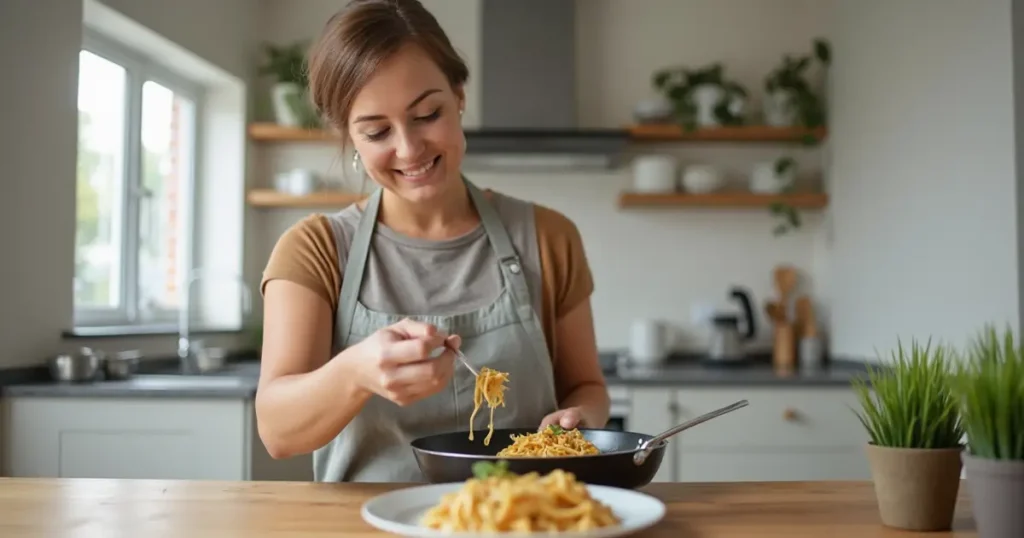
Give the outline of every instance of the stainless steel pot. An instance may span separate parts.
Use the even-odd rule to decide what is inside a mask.
[[[104,363],[104,371],[108,380],[124,380],[133,376],[137,369],[142,354],[136,350],[118,352],[113,356],[106,359]]]
[[[79,383],[96,381],[104,363],[102,355],[88,348],[82,348],[77,354],[62,354],[50,359],[48,364],[50,373],[53,379],[59,382]]]

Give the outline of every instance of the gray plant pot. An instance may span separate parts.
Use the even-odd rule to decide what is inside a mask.
[[[962,454],[967,485],[979,538],[1024,537],[1024,460],[997,460],[972,456],[966,451]]]

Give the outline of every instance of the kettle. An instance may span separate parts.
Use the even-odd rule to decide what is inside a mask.
[[[712,327],[707,358],[712,362],[719,363],[735,363],[745,361],[746,355],[743,344],[753,338],[756,332],[755,320],[749,293],[741,288],[735,287],[730,290],[730,297],[739,302],[744,319],[744,331],[740,331],[740,316],[733,314],[719,314],[712,317]]]

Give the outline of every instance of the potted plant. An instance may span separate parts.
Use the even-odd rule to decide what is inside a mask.
[[[967,448],[963,455],[966,480],[979,536],[985,538],[1024,536],[1024,429],[1024,352],[1009,328],[1001,335],[989,324],[972,343],[955,376],[954,393],[958,400],[967,440]]]
[[[951,389],[953,351],[945,346],[932,346],[930,339],[924,346],[913,340],[908,351],[900,341],[890,363],[881,368],[869,368],[869,383],[860,378],[853,383],[861,408],[857,415],[870,436],[866,451],[872,475],[877,504],[883,524],[890,527],[918,531],[939,531],[951,528],[960,482],[962,442],[963,432],[958,412],[958,406]]]
[[[263,45],[267,61],[260,69],[260,74],[272,76],[275,81],[271,89],[272,105],[276,123],[292,127],[304,126],[309,127],[315,126],[317,122],[306,97],[308,87],[307,68],[305,54],[306,47],[304,43],[299,42],[291,45],[281,46],[268,43]]]
[[[765,92],[764,108],[765,122],[769,125],[783,127],[798,125],[811,128],[825,125],[825,107],[823,101],[811,87],[805,76],[806,69],[810,66],[812,58],[808,55],[794,57],[788,54],[783,57],[782,63],[768,74],[764,82]],[[831,57],[830,47],[826,41],[818,39],[814,41],[814,57],[824,66],[829,66]]]
[[[743,123],[743,114],[747,100],[747,91],[735,81],[725,80],[721,63],[715,63],[704,67],[692,70],[684,67],[670,68],[660,70],[654,74],[652,82],[654,87],[664,95],[673,105],[676,119],[688,130],[693,130],[699,127],[726,125],[739,125]]]

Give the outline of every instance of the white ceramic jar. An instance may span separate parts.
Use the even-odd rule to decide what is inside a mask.
[[[677,182],[678,164],[675,158],[665,155],[643,155],[635,158],[633,162],[633,190],[637,192],[650,193],[667,193],[677,191]]]

